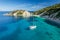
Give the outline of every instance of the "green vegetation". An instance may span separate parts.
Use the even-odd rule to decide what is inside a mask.
[[[37,15],[42,14],[40,13],[46,12],[42,15],[45,16],[46,16],[53,17],[54,15],[54,18],[60,18],[60,4],[56,4],[42,9],[40,10],[35,11],[34,14]],[[51,16],[51,15],[52,15],[52,16]]]
[[[13,11],[9,12],[11,13],[3,14],[9,16],[21,17],[26,17],[26,18],[31,16],[30,12],[23,10],[17,10]]]
[[[60,10],[60,4],[55,4],[55,5],[44,8],[40,10],[35,11],[34,14],[38,14],[36,15],[43,13],[45,11],[50,11],[50,10],[55,12],[59,10],[55,10],[58,9]]]
[[[13,10],[15,11],[11,11],[9,14],[12,16],[14,16],[15,13],[17,16],[21,16],[24,12],[26,10]]]

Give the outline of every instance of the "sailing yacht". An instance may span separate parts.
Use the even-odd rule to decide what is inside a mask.
[[[32,30],[36,29],[37,26],[30,26],[29,29]]]

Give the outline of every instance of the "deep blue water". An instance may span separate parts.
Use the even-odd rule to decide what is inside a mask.
[[[9,12],[0,12],[0,40],[60,40],[60,28],[57,28],[57,26],[51,25],[45,22],[45,19],[36,17],[24,18],[17,18],[8,16],[4,16],[1,14],[7,13]],[[37,28],[33,30],[28,30],[27,28],[32,25],[33,25],[33,24],[37,26]],[[34,18],[34,22],[33,20]]]
[[[6,12],[0,12],[0,26],[3,26],[7,24],[10,24],[10,23],[17,22],[19,20],[19,18],[11,17],[10,16],[3,16],[3,14],[5,14],[5,13],[10,13],[6,11]],[[20,18],[21,19],[21,18]]]

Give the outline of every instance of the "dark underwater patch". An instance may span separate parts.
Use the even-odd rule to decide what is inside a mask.
[[[8,30],[8,27],[0,26],[0,32],[3,32]]]
[[[51,25],[56,26],[58,27],[56,28],[60,28],[60,24],[48,19],[46,19],[45,22]]]

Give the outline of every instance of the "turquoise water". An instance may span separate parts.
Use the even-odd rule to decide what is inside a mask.
[[[5,20],[8,20],[8,22],[7,21],[3,22],[3,24],[0,26],[1,28],[0,28],[0,40],[60,40],[60,31],[59,28],[57,28],[56,26],[52,26],[53,25],[47,24],[46,22],[44,22],[46,20],[42,18],[38,18],[38,17],[30,17],[31,18],[25,19],[26,18],[18,19],[16,20],[16,18],[14,18],[14,17],[12,18],[12,17],[8,17],[8,19],[5,19]],[[27,29],[29,26],[33,25],[33,24],[37,26],[37,28],[33,30],[27,30]],[[34,22],[33,19],[34,19]],[[7,23],[4,22],[7,22]],[[5,17],[3,19],[5,18]],[[14,19],[13,18],[14,18]],[[1,19],[2,20],[2,19]],[[3,25],[3,26],[2,26]]]

